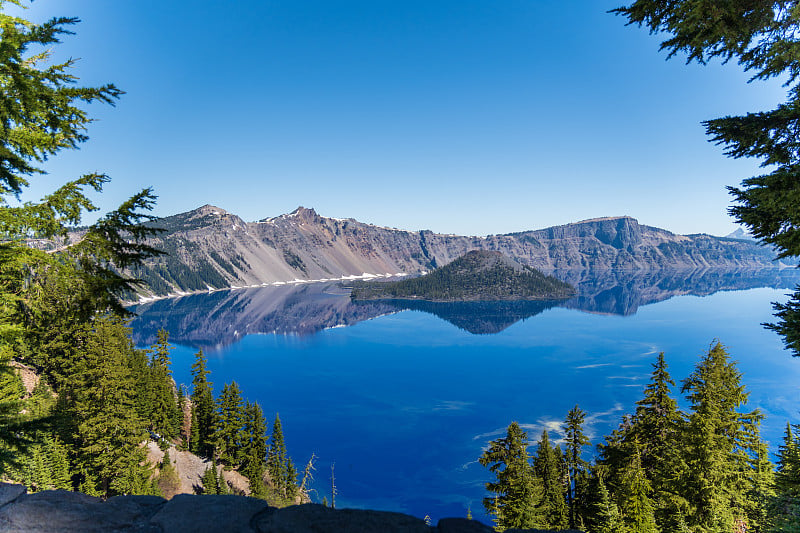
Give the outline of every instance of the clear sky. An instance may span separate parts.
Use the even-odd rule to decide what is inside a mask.
[[[682,233],[726,234],[736,228],[726,212],[731,200],[724,187],[761,172],[754,160],[729,161],[705,136],[701,120],[772,108],[786,96],[779,82],[752,82],[737,64],[701,66],[658,52],[659,39],[607,12],[622,1],[480,0],[266,0],[210,1],[37,0],[24,16],[39,21],[57,14],[82,18],[73,35],[55,48],[56,56],[82,58],[76,71],[86,85],[112,82],[127,92],[115,107],[93,105],[91,112],[97,119],[80,151],[60,154],[47,165],[52,175],[38,179],[24,199],[35,199],[66,179],[91,171],[105,171],[113,180],[98,202],[106,210],[144,186],[152,186],[159,196],[156,215],[169,215],[211,203],[251,221],[288,212],[301,204],[322,214],[406,229],[481,235],[534,229],[601,216],[631,215],[643,223]]]

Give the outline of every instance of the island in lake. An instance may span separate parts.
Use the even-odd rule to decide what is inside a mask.
[[[533,268],[519,263],[497,251],[473,250],[455,260],[420,277],[390,282],[357,282],[352,289],[351,296],[353,300],[397,299],[421,300],[439,302],[517,300],[554,300],[570,298],[576,294],[574,287],[552,276],[546,275]]]

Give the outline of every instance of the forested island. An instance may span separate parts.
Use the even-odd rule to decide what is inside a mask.
[[[574,287],[551,276],[546,275],[533,268],[520,264],[496,251],[473,250],[450,263],[420,277],[391,282],[358,282],[352,287],[351,297],[355,300],[390,299],[415,299],[440,302],[515,300],[555,300],[568,298],[575,295]]]

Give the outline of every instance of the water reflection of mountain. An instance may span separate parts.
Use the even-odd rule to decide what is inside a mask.
[[[393,307],[377,301],[365,306],[355,306],[350,302],[349,291],[335,284],[309,284],[234,290],[190,295],[174,299],[164,299],[136,306],[130,309],[139,315],[132,322],[134,339],[137,345],[148,345],[155,341],[157,330],[167,329],[173,342],[210,350],[234,343],[245,335],[261,333],[291,333],[303,335],[315,333],[327,328],[349,325],[395,311]]]
[[[794,288],[800,281],[800,270],[790,269],[734,270],[705,270],[608,271],[566,271],[553,274],[576,287],[578,296],[563,302],[559,306],[591,312],[629,316],[635,314],[640,306],[660,302],[679,295],[706,296],[720,291],[739,290],[764,287],[777,288]]]
[[[449,322],[463,330],[476,334],[492,334],[500,332],[517,322],[539,314],[561,303],[560,301],[497,301],[475,302],[433,302],[418,300],[387,300],[386,303],[395,307],[397,311],[408,310],[417,310],[429,313]]]
[[[336,284],[320,283],[215,292],[162,300],[136,306],[132,310],[139,315],[132,323],[136,343],[141,346],[153,343],[158,329],[168,329],[173,342],[209,350],[234,343],[245,335],[260,333],[279,333],[312,334],[326,328],[350,325],[382,315],[409,309],[424,311],[435,315],[469,332],[479,334],[498,333],[520,320],[535,316],[554,306],[576,309],[583,311],[623,315],[634,315],[640,306],[687,294],[702,296],[725,290],[739,290],[759,287],[792,288],[800,282],[800,272],[793,270],[724,271],[718,270],[624,272],[614,271],[577,271],[555,272],[556,276],[574,285],[579,295],[569,300],[541,302],[529,301],[507,302],[455,302],[449,303],[399,300],[351,302],[348,290]]]

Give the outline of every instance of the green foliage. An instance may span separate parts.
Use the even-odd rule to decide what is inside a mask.
[[[547,276],[530,267],[520,265],[503,256],[499,252],[473,251],[430,273],[420,277],[393,282],[366,282],[356,283],[352,291],[352,299],[407,298],[440,301],[486,300],[563,299],[574,295],[574,287],[551,276]]]
[[[751,425],[758,412],[742,414],[736,410],[747,401],[747,394],[741,380],[741,375],[721,344],[717,341],[700,361],[691,375],[683,381],[682,391],[686,393],[691,409],[685,430],[684,443],[687,468],[683,489],[686,499],[693,504],[686,518],[689,526],[707,524],[711,527],[730,530],[736,520],[745,514],[747,485],[741,473],[748,470],[747,460],[749,456],[746,447],[746,426]]]
[[[241,393],[235,381],[224,386],[217,403],[217,423],[214,437],[215,447],[220,461],[232,467],[237,467],[244,461],[248,436],[245,430],[246,415]]]
[[[207,469],[201,478],[202,488],[203,486],[202,493],[209,495],[226,494],[228,493],[227,486],[218,469],[215,459]]]
[[[620,512],[624,526],[624,531],[632,533],[657,533],[658,529],[656,525],[654,513],[654,505],[650,499],[651,487],[642,467],[640,455],[635,454],[626,469],[623,476],[619,495],[621,500]]]
[[[746,530],[751,532],[800,531],[800,450],[790,425],[780,452],[779,469],[775,473],[759,429],[763,416],[757,411],[742,411],[748,396],[736,366],[720,343],[715,341],[683,384],[689,412],[680,412],[670,394],[671,380],[663,354],[659,354],[653,368],[653,373],[633,416],[625,415],[618,429],[606,437],[591,468],[582,457],[583,447],[589,443],[582,430],[586,414],[576,406],[569,413],[564,424],[565,448],[561,470],[552,464],[554,452],[546,432],[542,435],[533,464],[533,485],[537,487],[535,498],[511,496],[516,507],[504,508],[505,498],[527,486],[525,461],[511,459],[524,453],[525,436],[516,423],[510,425],[507,437],[493,441],[479,459],[483,466],[492,465],[498,481],[486,485],[490,495],[483,500],[487,511],[497,517],[499,527],[510,527],[504,520],[507,513],[525,509],[533,502],[539,527],[564,528],[563,517],[551,511],[559,506],[557,475],[551,472],[564,472],[566,479],[562,485],[570,510],[570,526],[593,533],[617,532],[634,533],[678,532],[683,533],[727,533]],[[506,482],[516,472],[522,472],[520,481]],[[499,475],[506,464],[516,464],[516,468]]]
[[[276,414],[270,438],[269,448],[267,454],[266,468],[272,483],[272,490],[278,500],[292,504],[297,493],[297,474],[291,458],[287,454],[284,441],[281,422],[278,414]]]
[[[523,529],[537,527],[543,520],[537,507],[542,497],[543,489],[530,464],[527,449],[527,434],[522,430],[517,422],[513,422],[508,426],[506,436],[489,443],[488,449],[483,452],[479,459],[481,465],[488,468],[496,477],[496,481],[486,483],[486,489],[495,495],[484,498],[483,503],[487,513],[494,515],[496,524],[499,530],[511,528]]]
[[[566,473],[560,449],[551,445],[546,429],[542,434],[533,461],[533,465],[535,474],[541,482],[542,488],[542,496],[540,504],[540,511],[544,518],[544,526],[549,528],[566,529],[569,521],[569,511],[566,500]]]
[[[192,418],[190,448],[191,452],[209,457],[213,456],[215,448],[214,434],[217,424],[215,407],[212,388],[212,384],[206,379],[209,373],[205,367],[206,361],[203,353],[200,349],[196,354],[196,359],[192,366]]]
[[[617,533],[622,530],[622,525],[618,508],[601,478],[597,478],[597,484],[595,501],[591,511],[590,528],[591,533]]]
[[[778,456],[777,471],[775,475],[775,481],[774,494],[768,503],[769,531],[776,532],[790,532],[795,533],[800,532],[800,448],[796,439],[797,426],[792,427],[788,422],[783,442],[779,449]]]
[[[180,411],[176,396],[175,384],[171,374],[169,353],[172,348],[168,341],[168,332],[162,329],[158,333],[157,342],[152,348],[152,355],[149,366],[149,370],[153,404],[148,418],[150,422],[150,429],[165,439],[173,439],[177,436],[179,431]]]
[[[76,461],[85,472],[91,475],[97,491],[104,495],[140,493],[149,490],[150,469],[142,466],[145,458],[144,450],[140,445],[147,437],[144,422],[134,410],[134,384],[127,361],[135,351],[128,329],[120,319],[115,317],[101,317],[96,320],[92,328],[83,330],[83,356],[76,366],[76,374],[62,392],[72,434],[72,443],[77,455]]]
[[[247,403],[245,407],[245,429],[246,441],[241,452],[243,456],[242,473],[249,479],[251,495],[263,498],[267,496],[267,490],[264,484],[264,474],[266,469],[267,445],[267,430],[266,421],[260,406],[256,403]]]
[[[0,470],[21,469],[33,490],[65,485],[65,446],[69,449],[82,488],[93,493],[131,492],[147,481],[136,453],[125,459],[133,435],[141,430],[132,414],[130,379],[126,369],[128,351],[117,332],[102,340],[113,319],[101,318],[107,313],[126,315],[118,297],[136,287],[137,281],[121,274],[125,269],[158,252],[143,242],[158,230],[140,224],[153,218],[142,213],[152,208],[154,199],[151,189],[143,190],[80,232],[74,241],[67,240],[68,230],[79,223],[84,212],[97,210],[85,192],[102,190],[109,177],[94,172],[69,180],[39,201],[11,208],[10,199],[18,197],[33,176],[43,174],[41,163],[65,149],[75,149],[88,138],[85,131],[92,120],[84,107],[93,102],[112,103],[122,92],[110,84],[97,87],[81,87],[73,73],[74,60],[58,63],[52,60],[52,50],[78,19],[58,17],[38,25],[6,13],[7,1],[0,1],[0,150],[3,159],[0,168],[0,390],[0,451]],[[32,414],[44,416],[49,404],[40,394],[22,421],[20,398],[13,398],[19,389],[8,372],[8,364],[13,357],[37,367],[60,395],[60,440]],[[121,402],[105,422],[100,420],[100,405],[117,400]],[[103,457],[88,457],[104,449]],[[27,2],[10,2],[23,8]],[[115,447],[107,452],[101,443]],[[97,377],[97,387],[88,379]]]
[[[583,432],[583,425],[586,413],[577,406],[569,411],[563,425],[563,430],[565,434],[565,447],[564,456],[568,478],[567,487],[567,501],[569,509],[569,527],[575,529],[580,521],[579,507],[583,505],[581,487],[586,481],[588,463],[582,457],[582,448],[590,442]]]
[[[680,52],[686,54],[687,62],[696,61],[702,64],[715,57],[724,61],[735,60],[756,79],[762,80],[778,76],[785,80],[784,85],[789,88],[787,101],[770,111],[750,113],[742,116],[729,116],[705,121],[706,132],[714,143],[724,146],[726,155],[733,158],[752,157],[760,159],[763,167],[773,167],[772,173],[744,179],[741,188],[728,187],[736,202],[728,211],[757,238],[775,247],[779,258],[800,256],[800,155],[796,133],[800,124],[800,8],[794,0],[781,0],[772,2],[687,0],[664,2],[660,0],[637,0],[628,6],[615,9],[615,13],[625,16],[630,23],[646,27],[653,33],[664,33],[669,36],[660,46],[672,56]],[[774,304],[779,321],[770,327],[783,336],[785,344],[796,356],[800,355],[800,290],[788,304]]]

